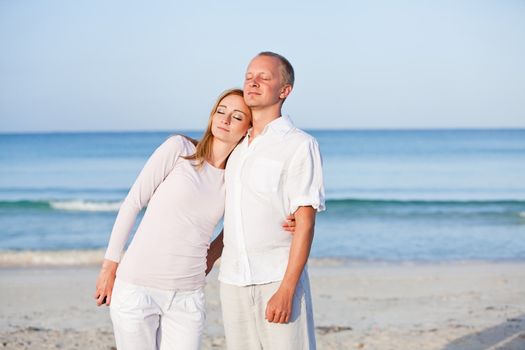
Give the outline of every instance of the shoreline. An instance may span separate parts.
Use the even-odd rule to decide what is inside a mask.
[[[313,259],[309,269],[313,299],[318,349],[432,349],[455,350],[494,349],[525,349],[525,262],[513,263],[466,262],[439,264],[414,264],[354,263],[347,265]],[[98,266],[60,266],[6,267],[0,268],[0,297],[3,303],[0,319],[0,342],[7,349],[45,348],[88,349],[112,349],[114,343],[108,309],[104,307],[96,308],[92,296],[98,271]],[[217,277],[218,269],[214,268],[207,280],[206,292],[207,304],[207,321],[202,349],[221,349],[225,347],[222,325]]]
[[[105,249],[72,249],[70,250],[0,250],[0,269],[19,268],[45,268],[62,267],[66,268],[77,267],[93,267],[102,265]],[[356,259],[349,257],[310,257],[308,261],[308,266],[313,267],[334,266],[332,267],[373,266],[437,266],[460,265],[483,264],[495,265],[508,264],[525,264],[525,260],[513,259],[490,260],[476,259],[436,260],[399,260],[395,261],[387,260],[372,260]],[[220,265],[220,259],[216,265]]]

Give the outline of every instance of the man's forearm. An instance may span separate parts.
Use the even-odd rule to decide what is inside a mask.
[[[286,272],[277,291],[273,295],[268,302],[266,309],[265,316],[268,322],[279,323],[285,323],[289,322],[292,312],[293,306],[293,297],[298,283],[308,258],[313,238],[315,219],[315,210],[311,207],[300,207],[295,213],[296,230],[292,240]]]
[[[280,287],[290,291],[294,291],[298,282],[305,265],[306,265],[309,255],[313,239],[315,222],[316,211],[311,207],[301,207],[294,213],[296,224],[295,233],[294,233],[290,250],[288,263],[286,271]]]

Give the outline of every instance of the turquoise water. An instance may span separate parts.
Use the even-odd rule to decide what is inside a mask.
[[[318,257],[340,257],[362,260],[402,261],[503,260],[525,260],[525,130],[446,130],[424,131],[313,131],[319,141],[324,160],[327,210],[318,216],[312,255]],[[119,204],[149,155],[170,133],[136,133],[6,134],[0,135],[0,250],[50,250],[102,248],[106,244]],[[189,132],[188,136],[199,137],[199,133]]]

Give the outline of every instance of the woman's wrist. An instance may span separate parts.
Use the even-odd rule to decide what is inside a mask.
[[[102,270],[112,271],[115,272],[118,266],[118,264],[117,262],[106,259],[104,259],[102,266]]]

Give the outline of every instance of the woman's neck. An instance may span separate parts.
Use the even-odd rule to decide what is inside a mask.
[[[212,149],[210,159],[207,159],[208,163],[217,168],[224,169],[226,164],[226,161],[228,157],[233,150],[236,145],[229,144],[215,138],[214,138],[212,142]]]

